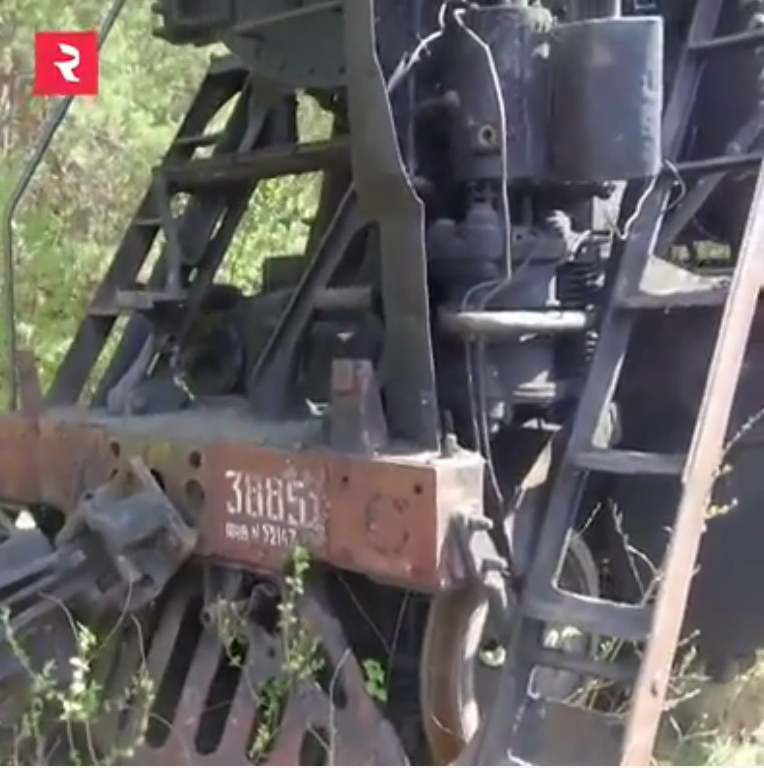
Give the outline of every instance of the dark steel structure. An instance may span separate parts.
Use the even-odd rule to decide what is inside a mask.
[[[764,189],[762,175],[764,3],[754,0],[561,0],[544,4],[515,0],[159,0],[159,35],[172,45],[224,43],[231,55],[214,59],[80,323],[49,390],[42,394],[32,355],[15,347],[11,215],[68,103],[62,102],[7,210],[5,266],[13,402],[0,417],[0,494],[8,522],[0,540],[0,591],[12,631],[34,665],[55,658],[61,683],[68,679],[74,639],[62,607],[93,627],[116,626],[98,674],[106,693],[121,691],[144,658],[158,689],[138,764],[647,764],[681,636],[695,631],[699,663],[712,678],[727,675],[764,644],[764,623],[750,596],[763,580],[759,415],[764,407],[762,337],[756,319],[764,259]],[[258,292],[220,282],[220,267],[260,185],[270,178],[321,172],[321,194],[304,255],[268,257]],[[251,753],[269,681],[283,674],[288,647],[278,615],[295,546],[308,548],[312,565],[295,610],[318,640],[322,672],[290,681],[267,751]],[[28,671],[6,638],[0,659],[0,726],[11,727],[28,690]],[[104,713],[91,748],[104,752],[133,738],[140,712]],[[314,98],[333,119],[332,137],[311,144],[300,137],[298,98]],[[386,703],[373,699],[363,670],[371,658],[386,669]],[[220,630],[221,605],[241,622],[235,660]],[[22,508],[31,512],[37,527],[21,531],[12,521]],[[224,107],[230,116],[219,133],[209,127]],[[728,513],[709,518],[709,498]]]

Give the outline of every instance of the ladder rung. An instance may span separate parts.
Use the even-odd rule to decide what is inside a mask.
[[[175,147],[188,147],[199,148],[217,144],[222,136],[221,132],[206,134],[206,133],[177,137],[173,143]]]
[[[760,151],[748,153],[724,155],[716,157],[680,162],[675,169],[680,175],[707,175],[751,168],[761,163],[764,156]],[[672,175],[675,170],[667,169]]]
[[[139,289],[132,290],[118,290],[113,301],[97,301],[88,307],[87,314],[92,317],[103,318],[111,318],[118,317],[125,312],[136,311],[150,311],[163,304],[168,305],[180,304],[187,299],[187,292],[178,293],[159,290]]]
[[[716,37],[711,39],[689,44],[688,49],[694,52],[706,52],[726,50],[733,48],[737,48],[760,45],[764,45],[764,29],[756,29],[739,33]]]
[[[541,648],[533,656],[533,660],[538,666],[552,669],[570,671],[579,674],[620,683],[630,683],[635,680],[638,672],[638,664],[622,662],[615,663],[593,658],[575,655],[556,648]]]
[[[629,309],[651,309],[660,310],[664,309],[720,306],[725,303],[728,293],[727,286],[720,286],[700,288],[693,290],[681,290],[662,292],[653,292],[641,290],[617,298],[618,306]]]
[[[342,0],[324,0],[308,6],[283,11],[240,22],[233,27],[233,33],[240,36],[247,36],[257,34],[263,29],[277,24],[305,18],[321,12],[342,10]]]
[[[155,227],[160,227],[162,223],[159,216],[142,216],[134,219],[133,224],[135,226],[150,228]]]
[[[577,468],[600,472],[625,475],[651,475],[666,476],[681,475],[686,461],[686,456],[682,454],[665,454],[628,450],[622,450],[606,448],[591,448],[584,450],[574,451],[572,455],[572,461]]]
[[[648,607],[615,602],[575,594],[561,590],[547,583],[539,595],[533,595],[530,586],[526,594],[523,606],[523,614],[552,625],[574,627],[579,630],[604,637],[617,638],[639,642],[644,640],[649,636],[652,612]]]
[[[178,18],[173,20],[171,27],[173,31],[190,32],[198,31],[201,32],[208,32],[210,27],[218,27],[227,20],[226,16],[220,14],[214,15],[210,14],[205,16],[188,16],[184,18]],[[161,25],[154,33],[161,35],[166,32],[167,28]]]
[[[116,318],[120,316],[121,312],[119,308],[111,304],[103,303],[92,303],[87,310],[87,316],[95,318]]]
[[[215,157],[201,158],[163,166],[161,170],[168,184],[180,190],[189,191],[198,187],[238,181],[243,181],[319,171],[349,158],[348,142],[341,138],[297,146],[271,147],[244,153],[233,153]]]
[[[724,304],[728,293],[730,284],[729,267],[724,272],[715,275],[699,273],[682,265],[671,262],[655,256],[650,256],[644,268],[640,279],[617,282],[613,299],[615,306],[630,309],[651,309],[664,310],[676,308],[718,306]]]
[[[115,304],[120,310],[137,311],[150,311],[160,305],[175,305],[180,304],[186,300],[188,295],[186,291],[176,291],[141,289],[135,290],[117,290]]]

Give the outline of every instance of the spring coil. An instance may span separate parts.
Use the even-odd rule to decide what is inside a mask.
[[[557,297],[563,308],[578,309],[586,309],[597,305],[600,299],[602,280],[602,269],[598,261],[588,258],[583,258],[564,263],[557,269]]]
[[[557,269],[557,297],[563,309],[589,309],[599,305],[602,297],[602,269],[599,261],[588,257],[566,262]],[[580,375],[585,371],[594,354],[599,335],[595,329],[590,329],[571,342],[568,362],[572,375]]]

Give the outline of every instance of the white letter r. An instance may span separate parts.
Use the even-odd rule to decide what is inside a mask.
[[[81,55],[79,49],[72,45],[65,43],[57,43],[62,54],[66,56],[67,60],[63,62],[55,62],[54,64],[59,70],[64,80],[70,83],[80,83],[80,78],[74,72],[80,63]]]

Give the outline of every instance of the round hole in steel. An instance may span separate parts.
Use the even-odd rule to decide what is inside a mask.
[[[186,498],[191,508],[197,511],[201,509],[205,501],[206,495],[203,486],[196,479],[192,479],[186,482],[185,487],[184,487]]]
[[[151,468],[150,472],[156,482],[162,491],[164,492],[166,489],[165,481],[163,475],[159,471],[154,468]]]
[[[485,124],[479,128],[477,137],[480,145],[486,147],[493,147],[497,141],[497,131],[491,124]]]

